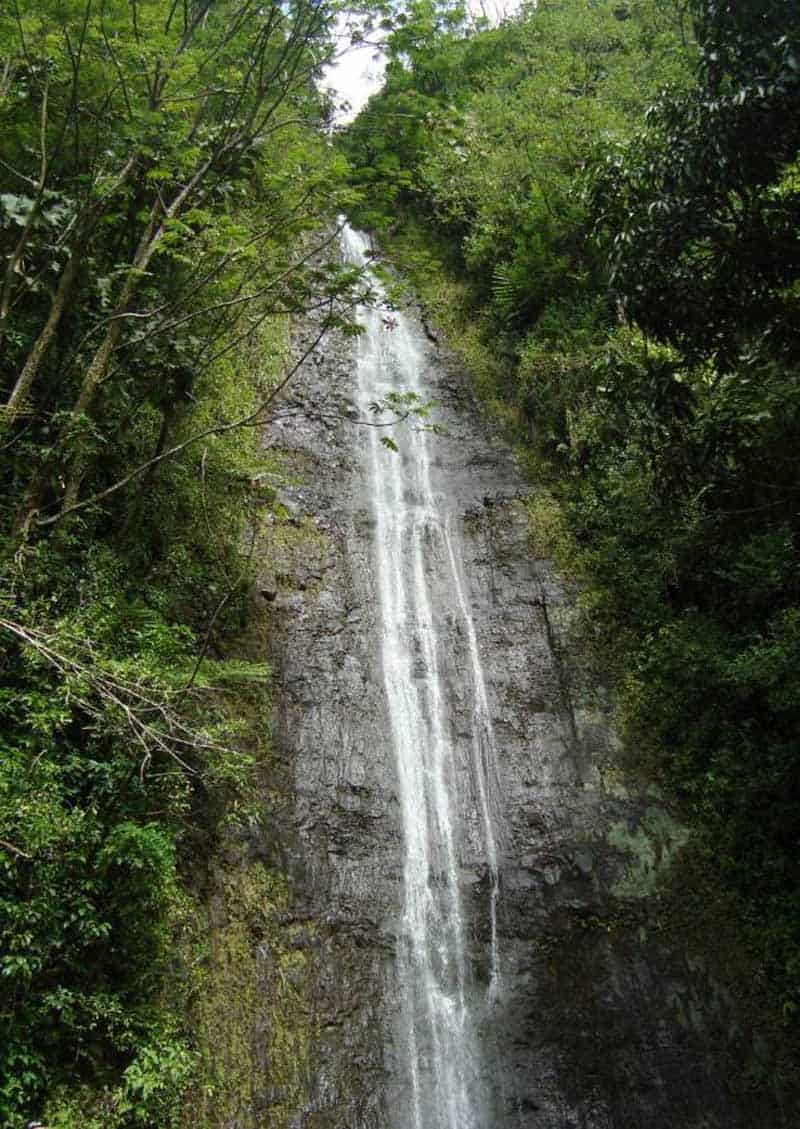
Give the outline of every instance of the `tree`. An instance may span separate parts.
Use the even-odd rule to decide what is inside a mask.
[[[289,152],[297,159],[299,137],[325,113],[312,82],[330,53],[331,8],[310,2],[262,7],[251,0],[210,0],[184,8],[155,0],[97,8],[88,1],[54,11],[17,0],[0,25],[5,63],[2,104],[9,140],[3,159],[20,188],[2,197],[6,261],[0,308],[0,332],[5,340],[11,380],[5,418],[56,413],[60,421],[55,442],[29,479],[16,523],[23,528],[61,479],[63,508],[73,508],[91,461],[92,435],[118,391],[130,383],[132,345],[140,356],[149,340],[178,332],[184,341],[184,372],[193,365],[185,350],[190,328],[221,313],[225,278],[237,273],[248,256],[262,265],[265,246],[286,248],[289,230],[299,237],[328,207],[328,196],[308,161],[316,142],[309,141],[301,161],[308,174],[288,196],[269,187],[281,179],[280,163]],[[283,249],[276,256],[274,279],[254,297],[270,295],[269,310],[291,309],[316,300],[330,281],[314,274],[307,251],[292,262]],[[230,220],[232,207],[264,186],[265,220],[255,234]],[[243,319],[253,289],[247,271],[238,274],[237,293],[225,293],[226,327]],[[66,366],[41,386],[48,358],[59,336],[68,342]],[[186,392],[171,396],[166,383],[158,398],[168,415]]]
[[[648,113],[647,129],[631,141],[611,151],[592,173],[590,197],[598,229],[608,233],[613,285],[623,297],[628,314],[654,335],[673,343],[695,358],[714,357],[724,366],[733,365],[745,345],[794,362],[800,355],[800,325],[795,292],[800,273],[800,14],[795,6],[767,2],[739,5],[694,0],[692,7],[700,51],[697,86],[683,94],[667,90]]]
[[[54,1124],[151,1125],[174,1126],[194,1060],[174,967],[176,922],[188,911],[182,859],[212,845],[223,817],[234,819],[253,782],[253,746],[244,749],[228,711],[225,687],[236,683],[239,705],[248,680],[264,695],[265,664],[220,660],[247,612],[252,570],[242,547],[254,509],[252,479],[262,467],[258,430],[299,368],[288,348],[287,315],[313,311],[321,336],[332,323],[349,325],[348,295],[360,273],[338,262],[334,225],[346,197],[343,161],[325,140],[328,106],[315,81],[331,50],[332,5],[300,2],[258,4],[250,0],[42,0],[11,0],[0,8],[0,373],[6,406],[0,422],[0,973],[0,1126],[12,1128],[37,1111]]]

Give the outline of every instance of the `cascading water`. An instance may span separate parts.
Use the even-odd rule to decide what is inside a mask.
[[[376,429],[371,429],[368,464],[375,535],[375,553],[379,591],[384,683],[398,775],[405,849],[403,914],[398,938],[397,967],[401,995],[402,1029],[411,1098],[408,1109],[400,1111],[397,1129],[488,1129],[490,1117],[482,1076],[477,1028],[480,1010],[495,1001],[501,985],[496,923],[499,883],[494,742],[486,686],[473,622],[458,558],[458,538],[444,498],[434,491],[429,433],[417,428],[403,434],[401,454],[388,454]],[[455,622],[471,702],[470,751],[466,769],[490,881],[491,964],[488,990],[484,996],[476,986],[468,957],[468,931],[459,884],[463,835],[459,815],[465,784],[454,735],[450,643],[441,625]],[[379,304],[359,311],[364,330],[358,345],[359,395],[363,408],[396,392],[425,397],[423,348],[415,327],[402,313],[394,313],[388,328]],[[364,236],[345,227],[342,244],[347,259],[362,266],[370,245]],[[373,289],[381,296],[380,284],[373,278]]]

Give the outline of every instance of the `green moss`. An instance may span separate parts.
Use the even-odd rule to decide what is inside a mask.
[[[630,783],[627,774],[616,764],[605,764],[600,767],[600,777],[603,790],[607,795],[617,799],[626,800],[630,798]]]
[[[310,516],[291,516],[283,507],[273,506],[262,522],[258,538],[257,552],[260,563],[260,585],[262,589],[276,591],[319,591],[323,576],[330,564],[332,545],[330,536],[319,530]]]
[[[313,556],[320,557],[328,551],[329,538],[317,529],[311,518],[304,516],[300,518],[291,518],[283,507],[276,507],[273,512],[277,520],[266,528],[264,534],[268,547],[272,549],[274,556],[312,553]]]
[[[194,1022],[201,1061],[200,1078],[186,1106],[185,1129],[218,1129],[231,1124],[281,1129],[306,1101],[311,1052],[316,1032],[308,953],[294,947],[299,942],[299,926],[283,924],[291,902],[286,876],[257,862],[249,862],[242,847],[231,858],[217,862],[211,870],[210,895],[197,922],[199,944],[195,981]],[[260,1108],[264,1093],[271,1095],[268,1109]],[[314,931],[305,924],[305,944]]]
[[[314,924],[291,919],[291,888],[286,873],[262,861],[262,845],[270,819],[287,800],[277,785],[269,742],[270,688],[256,685],[225,692],[223,706],[238,719],[237,746],[251,754],[250,784],[228,803],[223,832],[202,873],[195,874],[196,896],[182,947],[191,986],[190,1019],[199,1062],[196,1079],[185,1102],[183,1129],[283,1129],[308,1101],[308,1082],[317,1031],[313,987],[313,965],[308,949],[314,939]],[[264,524],[259,535],[259,559],[267,568],[286,573],[289,584],[301,565],[327,554],[328,540],[304,517]],[[246,627],[231,646],[231,657],[262,661],[268,644],[269,617],[253,606]]]
[[[562,563],[568,555],[568,546],[569,538],[562,508],[552,491],[544,487],[537,486],[526,501],[526,514],[528,521],[531,546],[535,557],[555,559]]]
[[[613,847],[629,856],[624,875],[612,888],[615,896],[622,898],[645,898],[654,894],[661,874],[668,869],[676,850],[685,844],[689,836],[688,829],[675,821],[671,815],[662,808],[649,807],[644,814],[640,823],[632,829],[624,822],[613,823],[607,835],[607,841]]]

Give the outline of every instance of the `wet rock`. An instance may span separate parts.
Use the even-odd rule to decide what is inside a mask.
[[[750,1129],[754,1124],[781,1127],[780,1112],[764,1096],[743,1096],[735,1087],[736,1064],[747,1051],[734,1006],[713,985],[704,965],[673,942],[648,909],[656,875],[679,847],[683,833],[652,797],[625,779],[603,689],[590,684],[569,638],[571,595],[531,544],[520,477],[507,451],[482,426],[461,375],[442,347],[429,351],[431,384],[440,403],[433,473],[441,510],[451,523],[483,662],[497,742],[495,791],[501,843],[500,995],[490,1009],[486,1001],[490,958],[489,885],[470,759],[475,707],[465,690],[466,643],[447,592],[438,592],[433,612],[449,653],[441,658],[453,705],[452,734],[456,755],[464,906],[470,921],[473,1002],[482,1019],[485,1083],[493,1103],[492,1129]],[[330,336],[304,368],[295,414],[274,420],[264,439],[300,483],[275,494],[286,515],[265,528],[260,589],[270,618],[268,657],[275,670],[274,742],[281,773],[270,785],[282,798],[269,819],[286,885],[284,957],[264,948],[264,1002],[254,1002],[254,1026],[275,1024],[271,1001],[283,980],[313,1010],[300,1085],[277,1089],[265,1062],[260,1098],[235,1123],[242,1129],[301,1125],[321,1129],[406,1129],[407,1100],[395,1021],[398,1014],[396,948],[402,904],[403,852],[397,781],[383,689],[371,518],[355,414],[350,341]],[[256,1110],[280,1104],[281,1120],[261,1118]],[[420,655],[414,678],[428,675]]]

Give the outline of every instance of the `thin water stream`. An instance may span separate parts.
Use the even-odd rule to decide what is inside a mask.
[[[497,934],[499,875],[494,740],[488,696],[468,593],[459,560],[459,531],[445,496],[437,490],[431,448],[437,439],[424,430],[409,428],[399,437],[401,452],[392,455],[380,442],[380,431],[371,428],[367,461],[374,526],[374,556],[379,594],[383,677],[398,777],[404,840],[404,893],[397,952],[397,968],[401,999],[402,1053],[408,1080],[408,1107],[394,1112],[399,1129],[489,1129],[491,1119],[482,1073],[478,1021],[502,989]],[[396,392],[427,396],[425,349],[416,325],[401,312],[392,313],[392,327],[388,329],[379,303],[358,313],[365,330],[358,342],[358,382],[362,410]],[[481,988],[476,982],[469,955],[470,931],[460,885],[464,858],[463,789],[470,789],[489,886],[491,933],[489,984]],[[468,743],[459,745],[454,726],[453,669],[462,670],[462,691],[471,701]],[[348,260],[362,265],[370,247],[366,237],[347,227],[343,234],[343,251]],[[373,278],[374,291],[383,295],[379,282]]]

